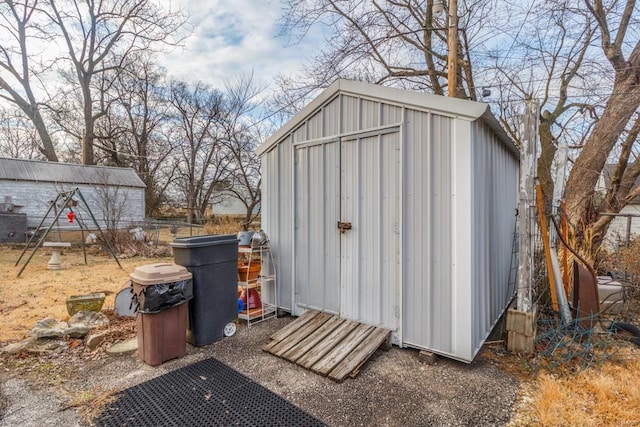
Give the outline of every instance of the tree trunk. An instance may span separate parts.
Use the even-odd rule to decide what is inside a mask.
[[[609,99],[602,116],[593,129],[573,167],[566,185],[565,198],[569,220],[574,226],[585,227],[595,220],[592,215],[594,208],[593,204],[596,184],[612,150],[629,121],[640,105],[640,87],[637,66],[630,60],[626,69],[617,73],[612,95]]]
[[[85,95],[84,118],[85,126],[84,137],[82,141],[82,161],[84,165],[94,165],[94,120],[92,112],[92,103],[89,95],[89,100]]]
[[[46,157],[48,161],[58,162],[59,160],[55,151],[53,143],[43,119],[40,113],[36,108],[33,115],[32,120],[40,138],[42,146],[38,148],[42,154]]]
[[[552,200],[554,188],[554,181],[551,172],[551,168],[557,149],[554,143],[554,139],[551,128],[553,124],[550,113],[546,111],[542,114],[539,125],[539,135],[541,148],[541,152],[538,158],[537,169],[537,173],[544,196],[545,206],[552,206]]]

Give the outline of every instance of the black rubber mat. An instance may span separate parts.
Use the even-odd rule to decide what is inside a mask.
[[[214,358],[210,358],[171,372],[118,393],[113,401],[94,422],[98,426],[324,426],[320,421],[291,403]]]

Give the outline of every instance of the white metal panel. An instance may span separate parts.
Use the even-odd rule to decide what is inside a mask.
[[[366,99],[361,99],[360,109],[361,113],[361,122],[359,128],[359,130],[365,131],[380,126],[380,102],[373,101]]]
[[[296,210],[295,243],[296,250],[295,254],[296,274],[295,281],[296,305],[305,309],[313,309],[338,313],[340,301],[340,269],[339,236],[336,225],[339,218],[339,150],[338,141],[330,143],[296,148],[295,177]]]
[[[299,143],[299,142],[308,140],[307,135],[307,130],[306,123],[303,123],[292,133],[293,137],[293,143]]]
[[[400,185],[399,154],[399,132],[342,140],[341,174],[341,221],[352,222],[352,229],[342,234],[341,256],[342,260],[342,290],[341,313],[344,317],[394,330],[398,327],[397,306],[399,263],[399,191]]]
[[[347,133],[359,130],[360,116],[360,98],[352,96],[342,95],[341,98],[341,124],[342,128],[341,133]]]
[[[307,123],[307,131],[306,140],[321,138],[323,136],[323,116],[324,118],[323,110],[320,110],[309,119]]]
[[[447,354],[453,352],[452,335],[452,253],[452,170],[454,166],[452,155],[452,119],[413,110],[406,110],[406,154],[404,171],[405,175],[404,244],[405,264],[403,339],[406,344]]]
[[[473,189],[472,196],[473,227],[471,237],[473,242],[472,275],[472,291],[473,305],[471,330],[473,334],[472,339],[472,357],[477,352],[504,311],[511,296],[508,291],[508,285],[513,238],[515,230],[518,176],[518,162],[510,151],[504,148],[489,129],[480,122],[475,122],[473,127],[472,164]]]
[[[470,122],[462,120],[455,120],[453,129],[452,142],[452,226],[451,238],[452,242],[451,287],[450,301],[451,317],[452,354],[456,357],[468,361],[473,360],[472,347],[472,305],[474,304],[472,291],[473,283],[471,275],[472,254],[472,243],[471,239],[472,225],[472,207],[471,203],[472,189],[472,167]]]
[[[340,131],[340,97],[338,96],[325,105],[324,110],[324,136],[335,136],[339,135]]]
[[[382,126],[401,122],[402,118],[402,114],[403,108],[399,106],[395,105],[391,105],[387,103],[381,103],[381,116],[380,123]]]
[[[276,266],[277,282],[277,306],[290,311],[293,306],[292,296],[293,290],[293,282],[292,278],[293,270],[292,256],[293,252],[293,232],[291,184],[292,162],[292,154],[291,137],[262,156],[262,184],[263,192],[261,225],[269,237]]]

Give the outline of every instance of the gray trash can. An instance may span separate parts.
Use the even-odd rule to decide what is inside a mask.
[[[238,240],[235,234],[227,235],[209,235],[174,239],[170,246],[173,248],[174,260],[176,264],[186,267],[193,275],[193,298],[189,303],[189,317],[187,339],[190,343],[196,346],[203,346],[219,340],[224,336],[229,336],[235,334],[235,321],[237,317],[237,276]]]

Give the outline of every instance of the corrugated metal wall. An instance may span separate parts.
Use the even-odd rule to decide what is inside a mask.
[[[262,157],[262,178],[263,198],[262,227],[269,236],[276,266],[277,282],[277,305],[283,309],[291,311],[293,307],[292,295],[293,291],[293,214],[292,191],[292,163],[293,150],[290,137],[288,137]]]
[[[414,110],[406,110],[404,172],[405,176],[404,245],[404,275],[403,342],[422,348],[439,349],[443,352],[450,352],[452,348],[451,318],[452,314],[452,186],[452,119]]]
[[[405,172],[405,190],[404,243],[405,267],[403,339],[405,344],[434,351],[464,360],[471,361],[506,306],[508,281],[515,216],[518,176],[517,160],[481,121],[473,123],[407,109]]]
[[[386,133],[350,137],[342,139],[341,176],[341,220],[351,222],[353,228],[340,235],[341,244],[340,248],[342,276],[341,314],[345,317],[396,331],[399,325],[398,295],[401,287],[399,273],[400,265],[399,252],[400,230],[400,162],[398,129],[391,129]]]
[[[507,293],[513,240],[515,229],[519,168],[513,154],[497,141],[491,131],[481,122],[475,122],[472,129],[473,186],[472,199],[473,215],[472,240],[473,249],[472,276],[473,305],[472,322],[472,341],[477,345],[472,351],[477,352],[481,343],[485,340],[496,322],[505,309],[507,303],[511,296]]]
[[[336,314],[340,312],[340,265],[339,234],[336,227],[340,212],[340,154],[338,140],[330,143],[299,147],[295,151],[295,219],[295,237],[296,293],[295,298],[297,307],[328,311]]]

